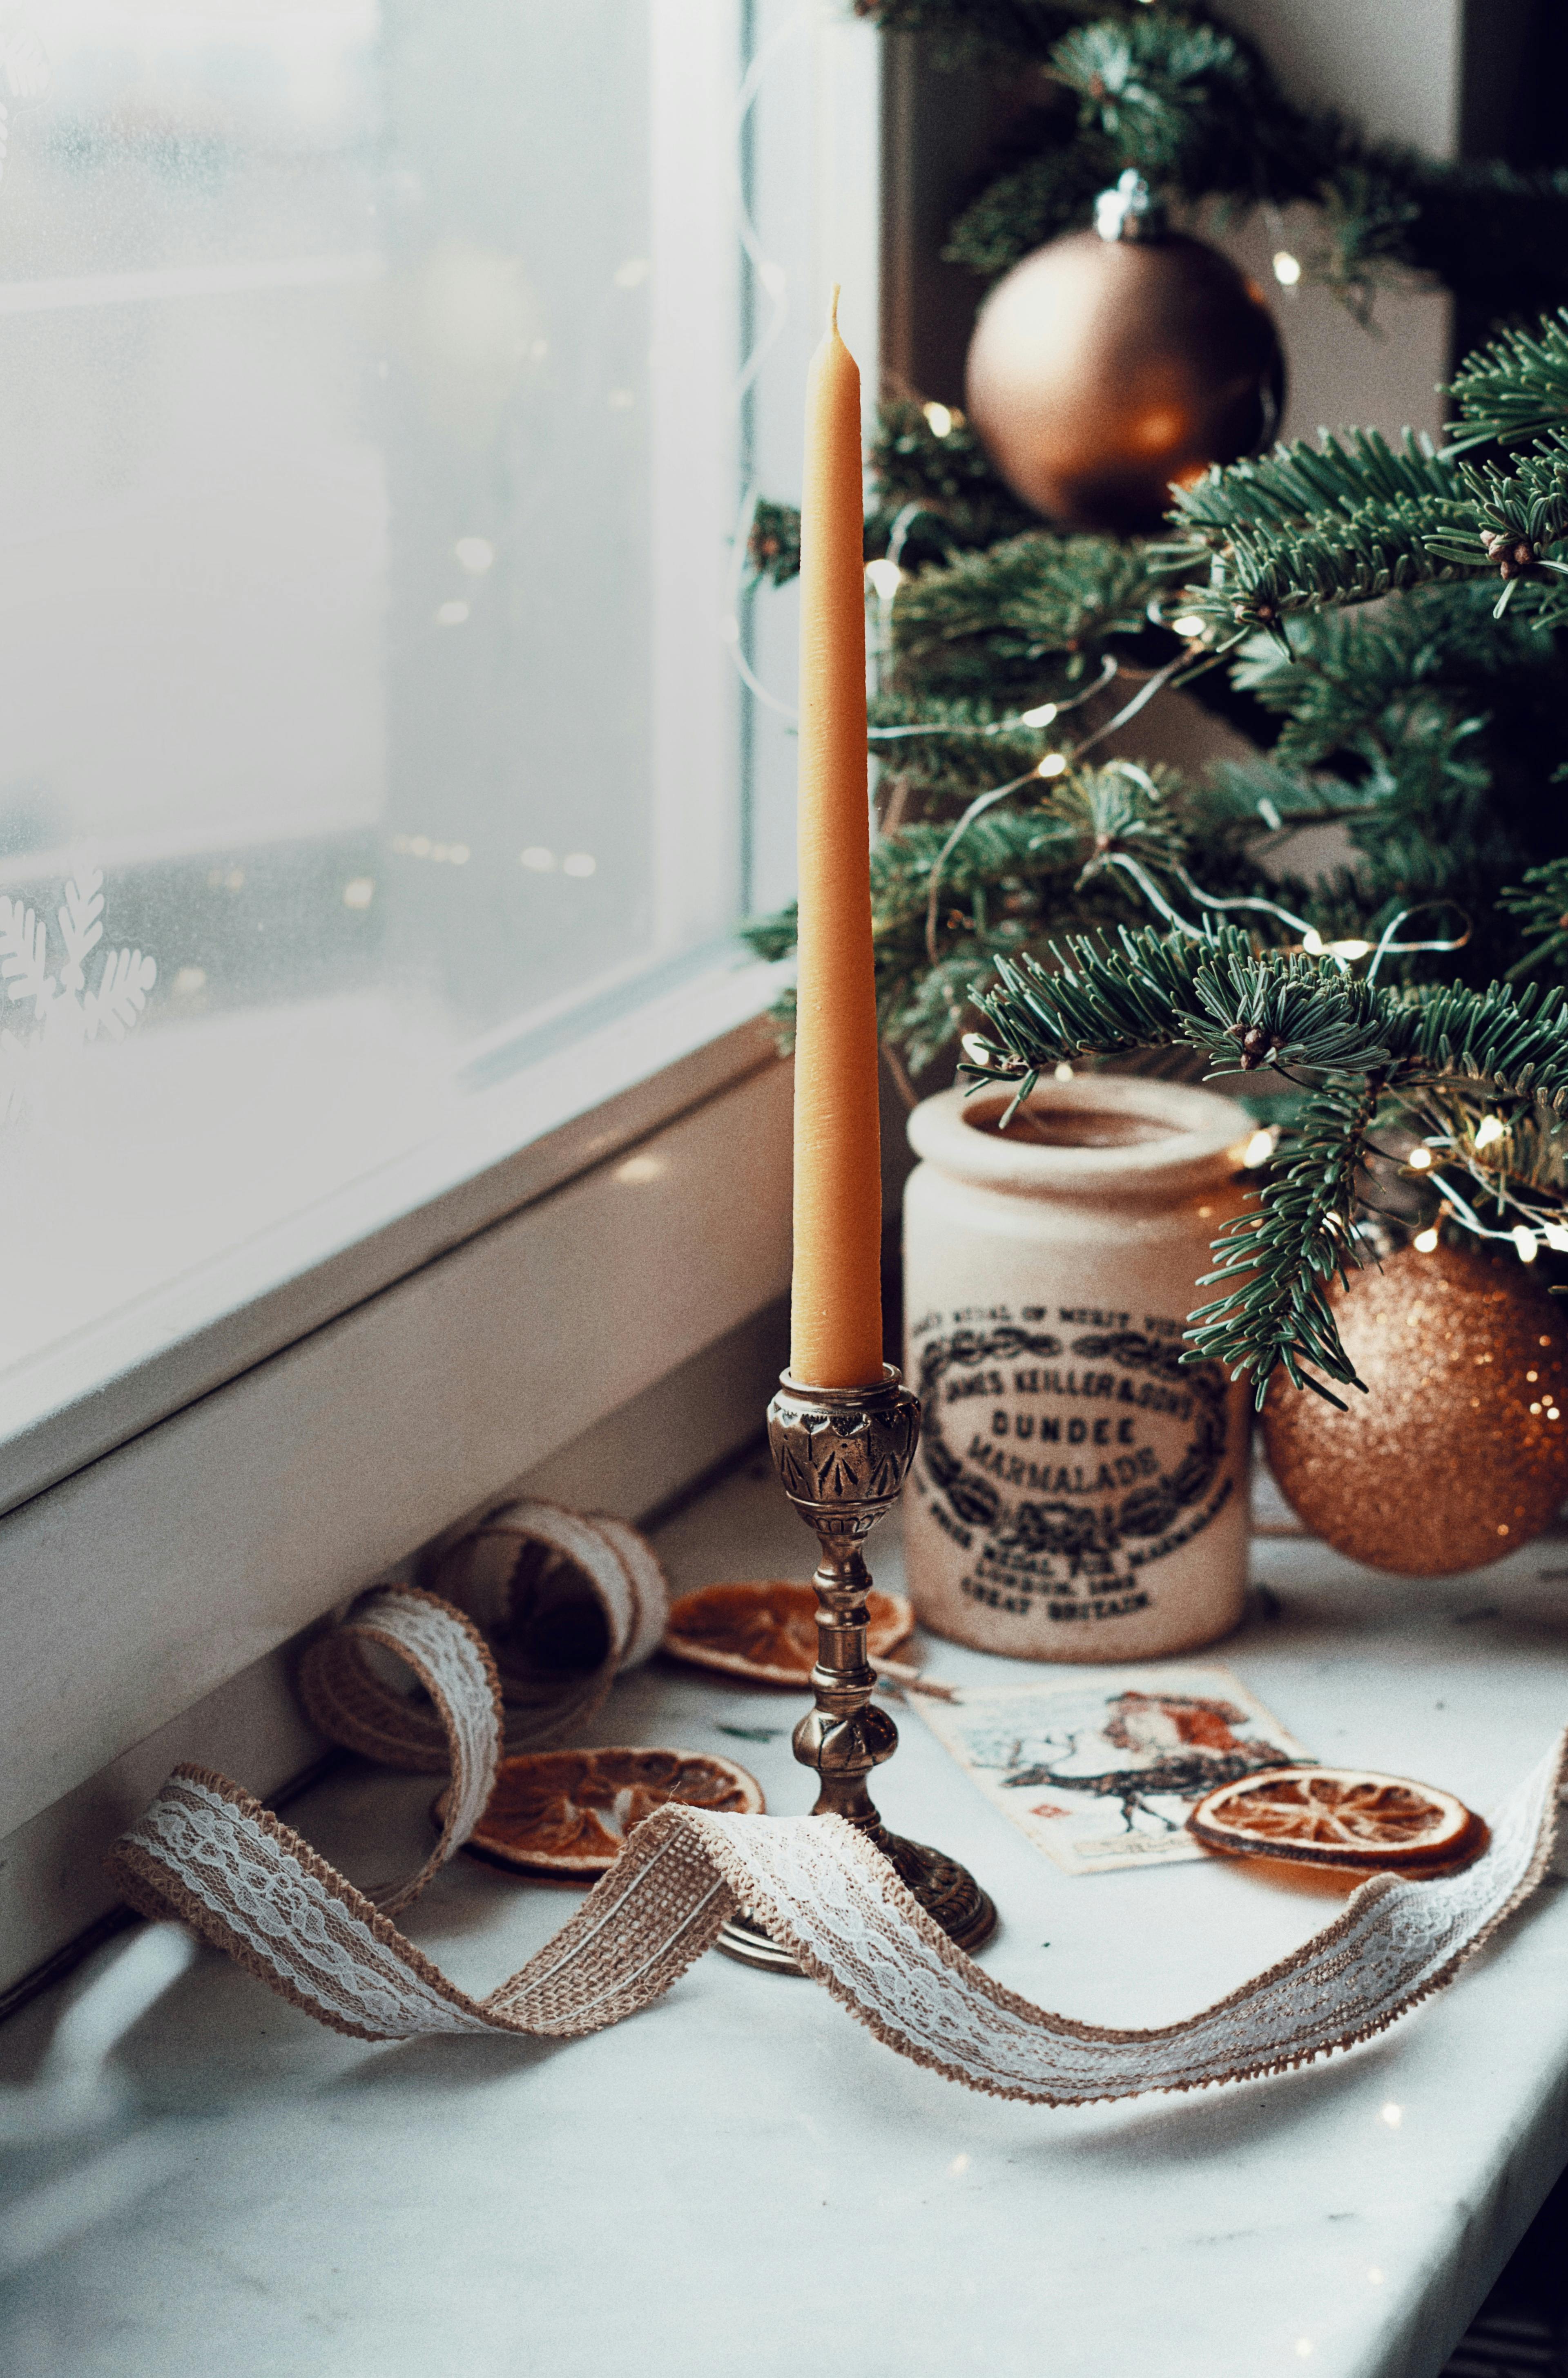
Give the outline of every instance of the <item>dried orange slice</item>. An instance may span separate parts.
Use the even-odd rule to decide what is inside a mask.
[[[1279,1857],[1347,1869],[1388,1870],[1420,1875],[1453,1870],[1478,1856],[1490,1838],[1484,1822],[1453,1795],[1437,1787],[1373,1771],[1283,1765],[1224,1784],[1199,1802],[1188,1817],[1188,1828],[1207,1848],[1227,1854]]]
[[[809,1583],[784,1580],[716,1584],[681,1597],[671,1607],[664,1650],[690,1663],[760,1682],[798,1688],[808,1685],[818,1652],[817,1596]],[[912,1605],[904,1597],[872,1589],[867,1595],[868,1657],[882,1660],[908,1638],[915,1625]]]
[[[726,1813],[761,1813],[765,1805],[761,1788],[748,1771],[724,1757],[664,1749],[607,1747],[521,1754],[502,1760],[488,1804],[465,1848],[526,1872],[566,1878],[594,1878],[609,1868],[634,1826],[657,1807],[674,1801]],[[434,1806],[437,1823],[444,1820],[446,1794]]]

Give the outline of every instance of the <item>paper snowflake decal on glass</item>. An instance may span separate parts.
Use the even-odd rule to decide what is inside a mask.
[[[0,1028],[0,1123],[13,1122],[20,1111],[26,1075],[39,1063],[80,1050],[103,1036],[120,1041],[138,1022],[158,973],[155,959],[138,949],[110,948],[102,953],[92,987],[88,986],[86,964],[103,939],[102,871],[95,869],[66,883],[57,919],[64,959],[51,970],[46,922],[20,899],[0,893],[0,991],[12,1007],[30,1008],[30,1029]]]

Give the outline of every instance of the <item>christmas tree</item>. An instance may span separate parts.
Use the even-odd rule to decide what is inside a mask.
[[[1347,124],[1292,108],[1253,50],[1195,9],[1080,10],[1023,0],[874,0],[861,13],[940,38],[948,55],[1049,78],[1036,154],[1013,162],[954,226],[952,252],[992,278],[1044,241],[1088,222],[1097,196],[1131,170],[1176,206],[1311,199],[1323,237],[1301,266],[1367,316],[1380,288],[1418,273],[1495,332],[1456,373],[1446,445],[1355,432],[1213,472],[1174,495],[1168,530],[1152,540],[1054,531],[1009,494],[962,418],[940,405],[884,407],[871,456],[867,553],[880,672],[870,727],[880,788],[873,898],[883,1038],[906,1085],[964,1042],[967,1073],[1029,1093],[1043,1068],[1096,1061],[1268,1074],[1289,1091],[1275,1170],[1260,1203],[1216,1244],[1218,1299],[1194,1318],[1193,1350],[1266,1383],[1280,1363],[1298,1385],[1356,1384],[1325,1291],[1359,1259],[1363,1214],[1395,1180],[1412,1219],[1565,1251],[1563,1111],[1568,1107],[1568,997],[1550,985],[1568,936],[1568,312],[1517,328],[1568,290],[1568,174],[1438,162],[1374,148]],[[1256,755],[1189,778],[1104,752],[1167,688],[1184,688],[1245,725]],[[798,555],[796,516],[776,503],[758,507],[750,549],[758,572],[783,582]],[[1290,871],[1291,835],[1328,822],[1342,827],[1347,863],[1311,878]],[[753,926],[753,945],[775,956],[794,943],[789,912]]]

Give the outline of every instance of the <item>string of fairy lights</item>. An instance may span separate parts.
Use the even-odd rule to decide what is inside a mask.
[[[1406,1109],[1423,1123],[1402,1151],[1373,1150],[1438,1195],[1438,1215],[1410,1239],[1418,1254],[1436,1251],[1443,1220],[1452,1217],[1477,1241],[1511,1244],[1522,1264],[1533,1263],[1543,1247],[1568,1255],[1564,1197],[1525,1180],[1511,1169],[1521,1127],[1490,1108],[1472,1117],[1462,1087],[1449,1089],[1447,1114]],[[1182,639],[1182,651],[1143,679],[1125,703],[1075,743],[1053,744],[1033,766],[978,794],[958,817],[931,866],[926,918],[927,954],[934,964],[940,953],[942,884],[953,857],[976,822],[1002,801],[1069,776],[1093,750],[1126,727],[1159,693],[1180,689],[1222,662],[1241,638],[1216,639],[1212,624],[1191,610],[1166,619],[1157,597],[1147,606],[1150,620]],[[771,67],[812,20],[808,4],[779,26],[753,60],[737,94],[735,122],[736,203],[741,246],[769,310],[739,369],[733,398],[739,413],[789,319],[789,274],[764,246],[748,204],[742,159],[748,121]],[[1372,981],[1389,956],[1458,950],[1470,934],[1417,940],[1399,938],[1417,909],[1398,912],[1374,942],[1358,935],[1325,939],[1311,921],[1263,896],[1213,895],[1178,863],[1164,868],[1203,919],[1235,911],[1267,914],[1300,938],[1289,947]],[[1103,697],[1133,672],[1115,655],[1105,655],[1095,682],[1070,697],[1043,701],[987,722],[909,721],[868,728],[873,758],[921,739],[990,739],[1047,729]],[[891,662],[894,604],[908,577],[902,561],[911,530],[930,509],[910,502],[893,518],[882,553],[865,565],[874,682],[880,684]],[[750,697],[787,722],[797,721],[797,709],[763,683],[750,666],[740,625],[742,588],[760,486],[751,476],[741,494],[721,633]],[[1127,876],[1173,931],[1203,939],[1212,928],[1181,914],[1152,872],[1132,853],[1112,847],[1092,856],[1084,873],[1112,869]],[[1302,264],[1286,243],[1284,221],[1270,208],[1273,278],[1290,297],[1302,279]],[[1267,1166],[1281,1137],[1278,1126],[1255,1130],[1243,1154],[1249,1171]],[[957,416],[934,400],[922,406],[928,426],[938,440],[951,435]],[[1155,792],[1154,780],[1137,763],[1118,757],[1107,764]],[[1264,799],[1259,813],[1270,833],[1285,832],[1285,822]],[[1073,1067],[1057,1066],[1058,1078],[1071,1078]]]

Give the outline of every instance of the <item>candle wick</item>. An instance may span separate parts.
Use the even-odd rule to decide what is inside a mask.
[[[830,335],[838,335],[838,310],[841,293],[841,284],[835,282],[832,286],[830,307]]]

